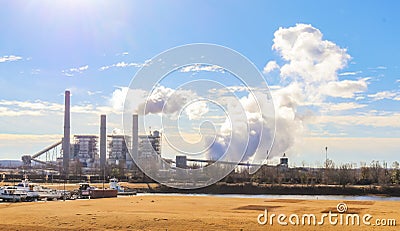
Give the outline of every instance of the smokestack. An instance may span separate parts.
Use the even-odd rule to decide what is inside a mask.
[[[65,174],[68,174],[69,170],[70,149],[70,91],[65,91],[65,103],[64,122],[64,128],[63,147],[63,169]]]
[[[132,133],[132,155],[133,157],[137,157],[138,153],[138,115],[136,114],[133,115]]]
[[[101,115],[100,128],[100,166],[102,170],[104,170],[106,161],[106,138],[107,140],[106,131],[106,115]]]

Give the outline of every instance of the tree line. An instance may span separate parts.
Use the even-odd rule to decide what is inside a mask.
[[[317,184],[336,185],[340,185],[344,187],[347,185],[399,185],[400,179],[400,166],[399,162],[395,161],[390,165],[386,162],[374,161],[368,164],[364,162],[360,162],[360,167],[350,163],[336,164],[331,160],[328,159],[325,163],[323,167],[316,168],[306,167],[296,167],[290,168],[286,166],[280,166],[264,165],[254,174],[249,174],[247,168],[241,168],[225,177],[222,181],[229,183],[235,183],[254,182],[262,184],[298,184],[313,185]]]

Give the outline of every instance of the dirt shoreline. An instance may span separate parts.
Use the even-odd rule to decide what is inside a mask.
[[[135,183],[119,182],[122,186],[136,191],[142,193],[169,193],[192,194],[235,194],[262,195],[342,195],[355,195],[359,196],[370,195],[400,197],[400,186],[386,186],[364,185],[348,185],[345,187],[337,185],[302,185],[296,184],[292,185],[282,184],[281,185],[275,184],[263,184],[241,183],[231,184],[219,183],[202,188],[187,190],[173,188],[155,183]],[[63,190],[73,190],[78,188],[78,184],[72,183],[65,185],[61,183],[54,184],[44,183],[43,185],[54,189]],[[103,183],[94,183],[90,185],[100,188],[103,187]],[[1,182],[0,186],[5,185],[13,185],[9,182]],[[108,188],[108,182],[104,186]]]
[[[191,190],[185,190],[161,186],[149,190],[150,192],[159,193],[188,193],[192,194],[194,193],[217,194],[233,194],[264,195],[272,194],[273,195],[356,195],[360,196],[365,195],[374,195],[385,196],[400,197],[400,187],[388,186],[375,186],[371,185],[363,186],[357,186],[349,185],[345,187],[334,185],[316,185],[312,186],[308,185],[260,185],[248,183],[249,184],[217,184],[202,188]]]
[[[142,195],[138,196],[90,200],[19,203],[0,203],[0,230],[7,230],[149,230],[283,230],[317,230],[318,226],[323,230],[397,230],[395,226],[389,226],[381,227],[363,224],[354,226],[324,224],[320,225],[288,225],[284,227],[278,224],[275,219],[273,224],[259,225],[256,218],[267,209],[269,213],[284,214],[288,216],[293,213],[300,215],[308,213],[313,213],[318,217],[323,213],[333,212],[338,214],[336,206],[340,201],[347,204],[348,209],[346,213],[358,214],[362,217],[366,213],[374,217],[369,221],[374,222],[378,219],[400,218],[400,201],[348,201],[314,200],[276,199],[248,198],[225,198],[209,196],[198,197],[188,196],[170,196]]]

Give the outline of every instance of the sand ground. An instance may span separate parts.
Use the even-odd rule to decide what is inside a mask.
[[[138,195],[138,196],[85,200],[14,203],[0,203],[0,230],[399,230],[399,226],[367,226],[362,224],[359,226],[331,225],[326,221],[323,226],[303,225],[296,226],[292,225],[284,226],[278,225],[275,219],[273,225],[259,225],[256,217],[267,208],[269,213],[284,214],[288,216],[292,213],[300,215],[307,213],[313,213],[317,216],[330,211],[337,213],[336,205],[342,201],[300,200],[278,199],[242,198],[225,198],[209,196],[168,196]],[[347,213],[354,213],[362,216],[368,213],[372,215],[371,224],[375,223],[377,218],[394,218],[400,222],[400,201],[393,202],[387,201],[344,201],[348,208]]]

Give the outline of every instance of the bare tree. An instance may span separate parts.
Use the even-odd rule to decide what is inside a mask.
[[[338,170],[338,177],[339,177],[338,181],[340,185],[342,185],[343,189],[349,183],[351,183],[352,179],[351,174],[352,168],[351,164],[347,164],[349,163],[340,165],[339,169]]]
[[[392,184],[399,184],[400,180],[400,166],[399,162],[395,161],[392,164],[391,180]]]
[[[336,176],[335,168],[335,164],[332,159],[327,159],[325,162],[325,170],[324,174],[325,182],[326,184],[330,184],[335,183],[335,174]]]
[[[374,183],[378,184],[379,182],[380,175],[382,170],[382,167],[379,161],[377,161],[373,160],[370,165],[370,170],[371,180],[372,182],[370,183]]]

